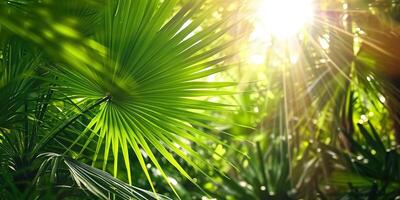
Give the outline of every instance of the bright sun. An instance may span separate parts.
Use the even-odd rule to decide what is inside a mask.
[[[274,36],[281,38],[286,38],[294,35],[300,31],[306,24],[311,23],[314,15],[313,0],[259,0],[258,2],[256,14],[257,22],[260,24],[257,26],[263,26],[266,32]]]

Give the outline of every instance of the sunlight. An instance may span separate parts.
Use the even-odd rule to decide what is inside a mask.
[[[247,44],[249,48],[246,56],[248,62],[251,66],[258,67],[263,65],[267,61],[266,54],[274,55],[273,57],[268,59],[270,63],[267,65],[273,67],[281,67],[295,65],[299,58],[299,41],[304,39],[305,35],[300,33],[313,22],[314,14],[314,0],[254,0],[253,9],[253,22],[254,28],[250,36],[250,43]],[[330,44],[325,41],[326,45]],[[276,65],[273,63],[281,63]]]
[[[314,13],[313,4],[313,0],[259,0],[256,13],[257,26],[262,26],[266,31],[268,33],[279,38],[287,38],[293,36],[297,33],[307,24],[312,22],[313,17]]]

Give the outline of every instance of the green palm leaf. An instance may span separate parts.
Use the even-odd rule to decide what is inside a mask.
[[[85,130],[74,142],[84,144],[81,153],[90,145],[95,145],[94,166],[99,157],[103,156],[103,169],[106,169],[108,160],[112,157],[114,164],[114,176],[118,176],[118,162],[121,152],[128,174],[128,181],[132,183],[129,154],[135,154],[154,191],[145,162],[143,151],[167,181],[166,175],[153,152],[152,147],[156,150],[178,170],[185,177],[192,180],[189,174],[181,166],[171,152],[182,158],[196,169],[201,170],[194,161],[202,158],[182,139],[197,143],[201,147],[209,149],[204,138],[219,141],[212,136],[198,130],[193,125],[208,128],[207,122],[217,122],[221,120],[205,113],[204,110],[226,110],[226,106],[204,100],[205,96],[232,94],[218,89],[234,85],[234,83],[210,83],[201,79],[224,70],[229,67],[223,63],[229,56],[224,57],[217,54],[222,50],[230,46],[232,42],[221,42],[220,38],[231,28],[222,21],[206,27],[202,25],[206,18],[216,10],[205,7],[201,2],[186,4],[173,16],[178,1],[174,0],[161,2],[157,1],[139,0],[135,1],[110,1],[106,8],[100,30],[95,36],[96,40],[108,48],[107,55],[102,68],[87,66],[79,70],[73,70],[65,65],[51,71],[59,78],[54,82],[61,87],[57,88],[71,98],[83,98],[87,101],[105,99],[98,108],[91,110],[96,113]]]
[[[39,55],[34,55],[28,51],[23,45],[23,43],[15,38],[10,38],[10,40],[6,42],[1,46],[2,56],[0,60],[0,114],[0,130],[7,128],[7,129],[12,128],[15,123],[21,121],[21,117],[23,117],[23,109],[21,108],[26,102],[25,100],[31,88],[34,81],[31,77],[39,63],[40,57]]]
[[[115,197],[123,199],[159,199],[166,200],[170,198],[157,194],[157,196],[151,192],[142,189],[134,186],[129,185],[113,177],[109,174],[101,170],[97,169],[75,160],[55,153],[43,153],[38,157],[44,157],[45,159],[38,172],[37,179],[39,182],[41,177],[47,175],[50,171],[50,180],[54,180],[63,173],[63,166],[78,187],[86,190],[101,199],[115,199]]]

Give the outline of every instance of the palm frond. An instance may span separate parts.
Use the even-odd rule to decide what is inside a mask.
[[[188,3],[173,15],[178,1],[143,1],[109,1],[101,25],[101,30],[95,35],[95,39],[108,48],[108,57],[100,69],[90,66],[77,70],[61,65],[51,72],[59,78],[54,83],[59,86],[58,90],[65,93],[70,99],[83,98],[86,102],[107,98],[98,108],[92,110],[95,114],[85,131],[71,144],[82,143],[83,150],[90,145],[96,146],[93,161],[95,167],[99,157],[104,157],[102,166],[105,170],[110,157],[114,160],[113,176],[117,176],[120,152],[127,170],[129,183],[132,183],[129,154],[135,154],[149,182],[152,182],[145,163],[143,151],[167,181],[166,175],[153,152],[153,147],[166,159],[185,177],[192,181],[191,177],[172,155],[176,154],[196,169],[201,170],[193,160],[203,160],[183,139],[196,143],[203,148],[209,149],[205,139],[219,142],[215,137],[198,130],[193,126],[212,128],[204,122],[222,122],[218,118],[205,114],[204,110],[225,110],[227,105],[207,101],[202,97],[231,94],[231,92],[219,89],[236,84],[228,82],[206,82],[201,79],[229,68],[224,62],[229,56],[219,56],[219,52],[231,45],[232,41],[225,42],[218,40],[232,27],[222,21],[204,27],[203,22],[214,9],[205,7],[202,2]]]
[[[56,177],[62,175],[59,173],[66,173],[61,169],[66,166],[66,168],[76,186],[89,192],[101,199],[135,199],[139,200],[143,199],[159,199],[168,200],[169,198],[162,195],[156,194],[128,184],[113,177],[108,173],[67,157],[54,153],[44,153],[39,156],[45,158],[38,172],[36,180],[40,183],[42,176],[49,174],[50,179],[54,181]]]
[[[26,99],[34,82],[32,76],[39,65],[40,61],[40,54],[33,54],[26,49],[22,41],[12,37],[8,42],[3,43],[1,48],[2,54],[2,59],[0,59],[0,112],[2,113],[0,117],[0,128],[10,128],[14,126],[16,122],[21,121],[24,116],[22,106],[26,103]]]

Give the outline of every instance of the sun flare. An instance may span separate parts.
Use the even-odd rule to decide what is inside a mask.
[[[290,65],[296,64],[299,56],[299,40],[305,37],[297,37],[313,23],[314,15],[314,0],[255,0],[253,5],[254,5],[253,22],[254,28],[250,36],[249,49],[246,56],[249,63],[253,66],[259,66],[266,63],[266,52],[273,52],[275,55],[274,60],[279,60],[279,62],[287,63]],[[270,58],[270,62],[274,63]],[[275,66],[271,64],[267,66]]]
[[[256,13],[256,20],[258,24],[257,26],[261,26],[267,33],[279,38],[285,38],[290,37],[296,34],[307,24],[311,23],[314,15],[313,0],[260,0],[257,4]]]

